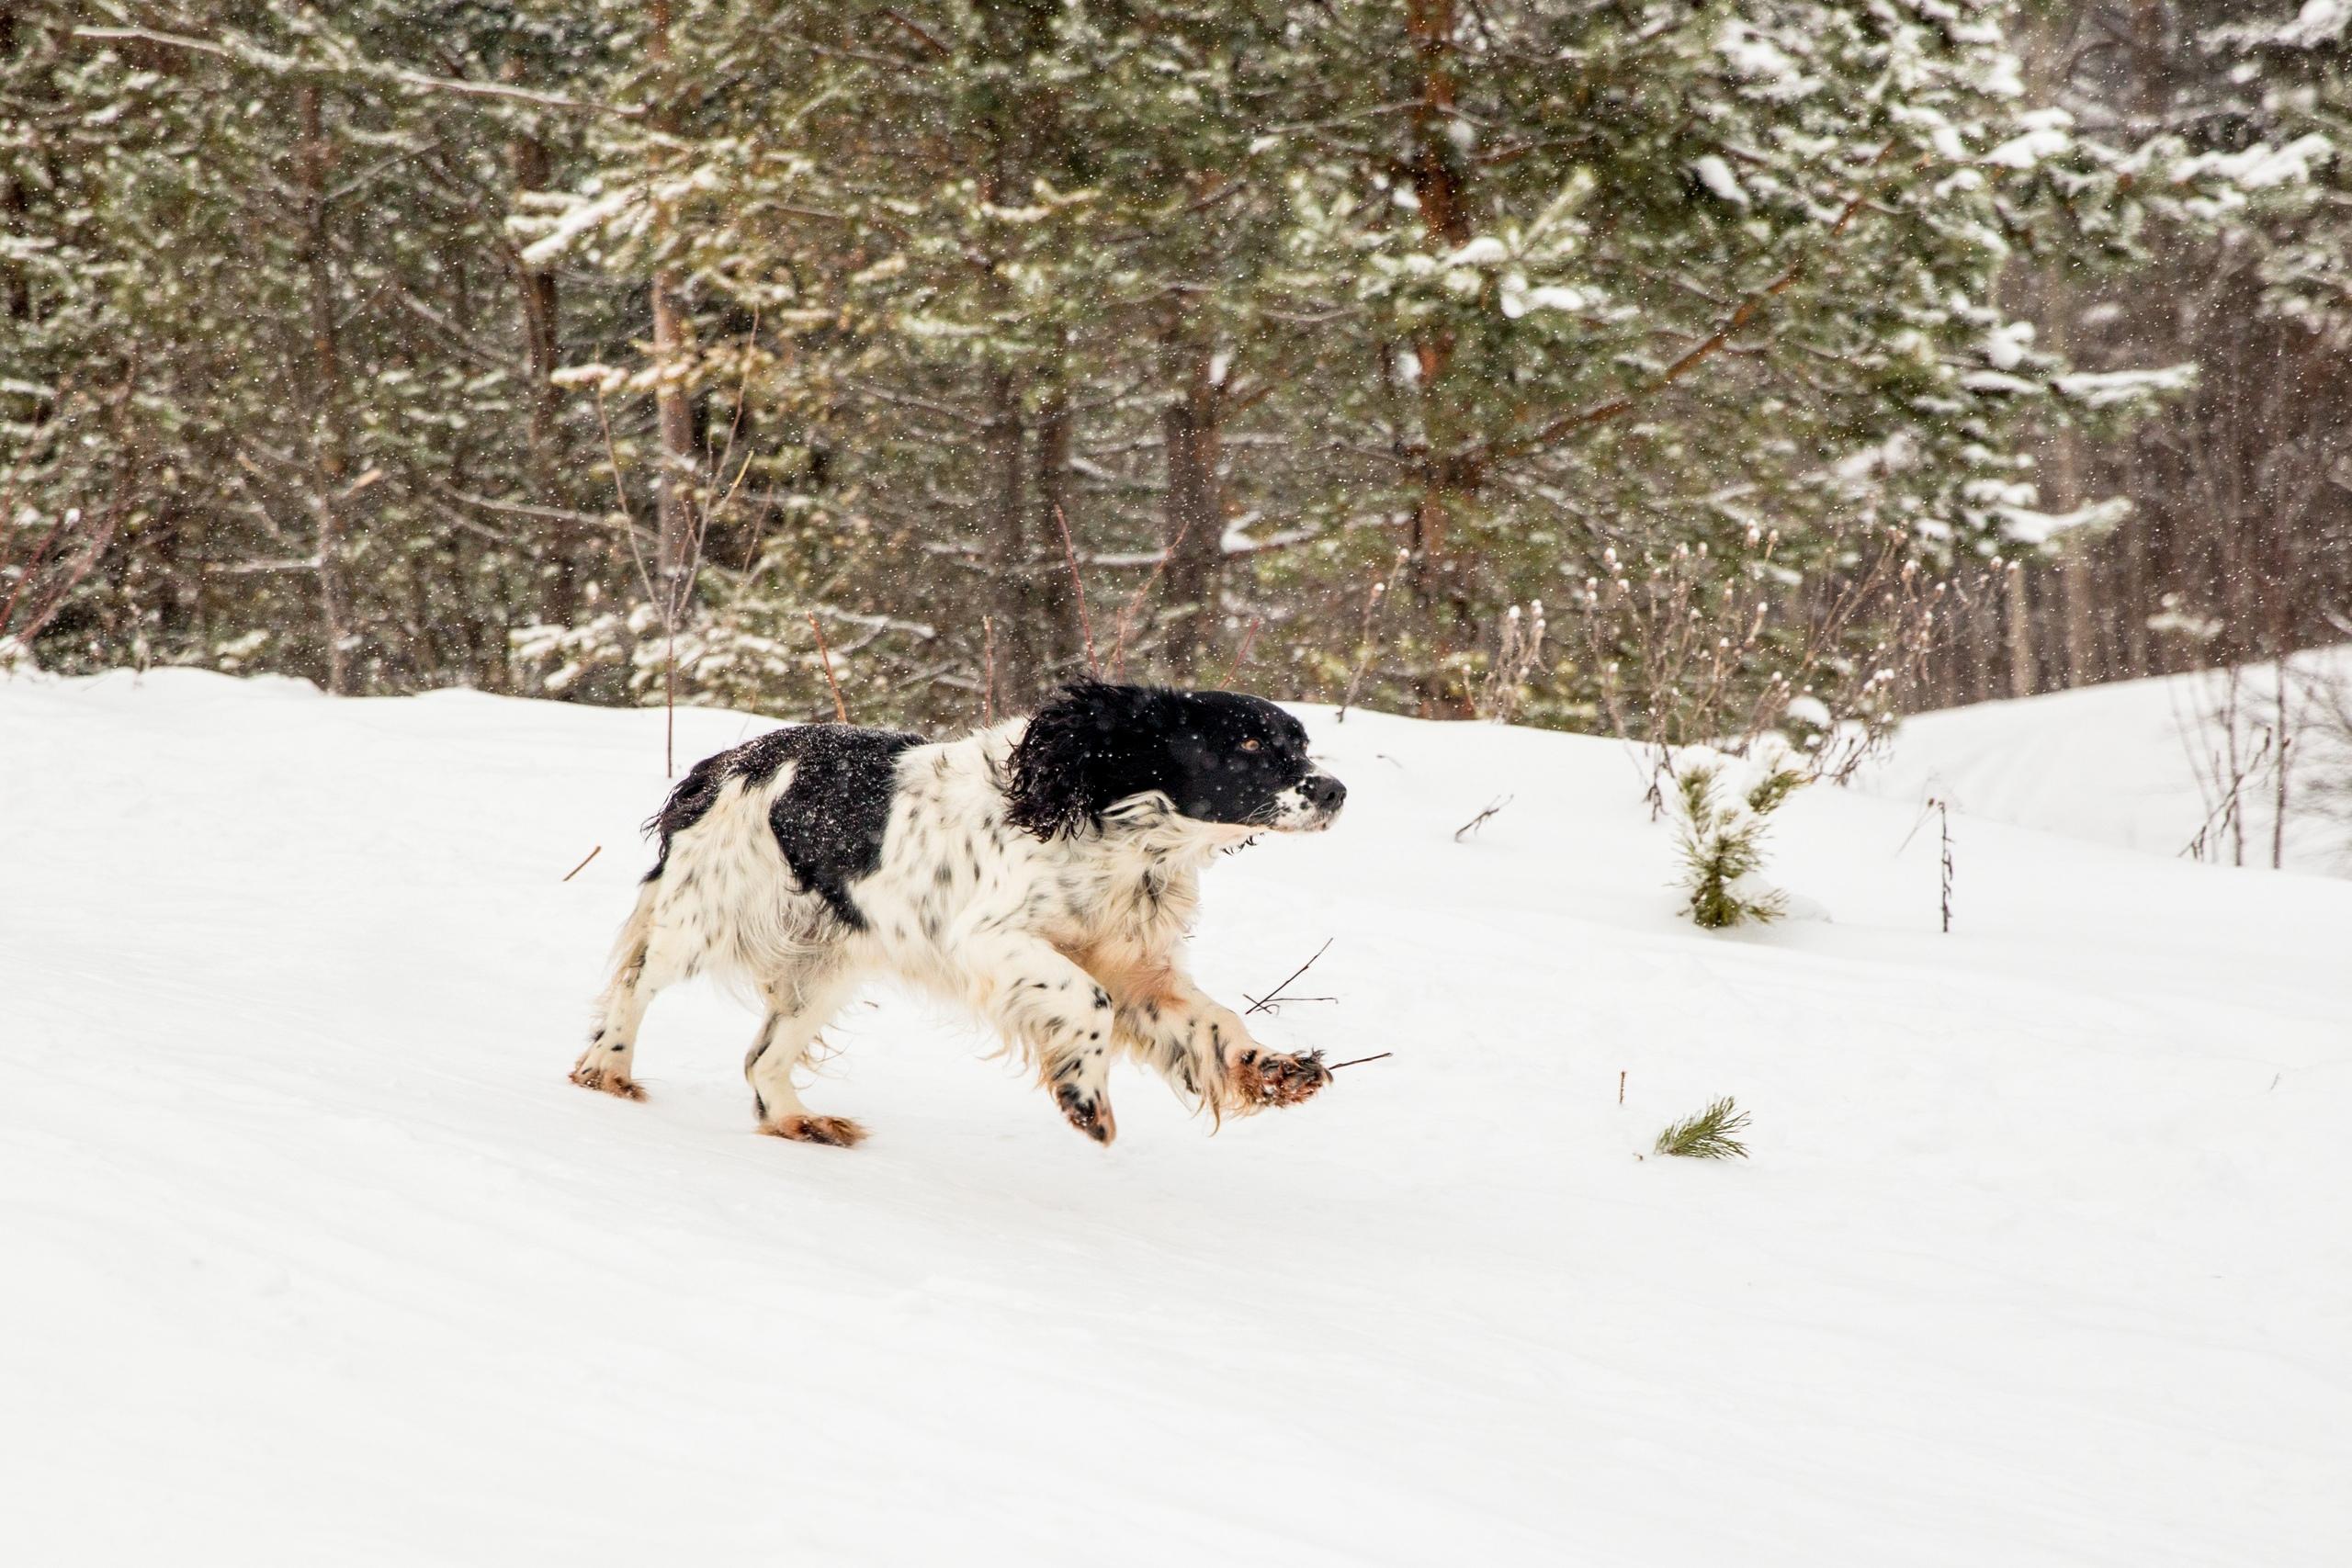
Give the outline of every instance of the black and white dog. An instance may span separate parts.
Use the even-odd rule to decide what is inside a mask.
[[[1158,1071],[1188,1101],[1217,1117],[1305,1100],[1330,1080],[1317,1055],[1272,1055],[1254,1041],[1238,1015],[1205,996],[1184,973],[1182,954],[1202,868],[1215,853],[1266,831],[1319,831],[1335,819],[1346,790],[1308,761],[1304,727],[1272,704],[1251,696],[1085,682],[1066,689],[1038,713],[949,742],[832,724],[780,729],[696,764],[652,821],[661,852],[621,936],[592,1041],[571,1075],[577,1084],[636,1100],[633,1053],[642,1014],[663,986],[706,972],[754,988],[768,1010],[745,1061],[762,1130],[786,1138],[845,1146],[865,1136],[855,1122],[807,1111],[793,1078],[820,1032],[865,977],[888,974],[971,1006],[1035,1066],[1070,1124],[1106,1145],[1116,1134],[1106,1086],[1109,1062],[1121,1053]]]

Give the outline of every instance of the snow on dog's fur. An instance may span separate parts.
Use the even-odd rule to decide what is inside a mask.
[[[1276,706],[1251,696],[1085,682],[1067,689],[1040,712],[951,742],[833,724],[781,729],[696,764],[653,820],[661,852],[622,933],[593,1038],[571,1074],[575,1083],[629,1098],[642,1098],[631,1070],[639,1025],[654,995],[673,982],[705,973],[750,987],[768,1009],[745,1061],[762,1130],[792,1139],[848,1145],[865,1134],[854,1121],[808,1112],[793,1076],[823,1028],[866,977],[889,974],[972,1007],[1033,1065],[1070,1123],[1104,1145],[1116,1135],[1106,1077],[1118,1053],[1158,1071],[1188,1101],[1219,1117],[1305,1100],[1329,1080],[1317,1056],[1271,1054],[1183,972],[1182,951],[1202,868],[1216,853],[1265,831],[1314,831],[1330,825],[1346,792],[1309,762],[1304,728]]]

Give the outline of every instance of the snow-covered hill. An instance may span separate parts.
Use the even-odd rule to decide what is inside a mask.
[[[2278,772],[2269,738],[2279,707],[2276,665],[2242,671],[2233,688],[2226,672],[2210,671],[2106,684],[1920,716],[1905,720],[1890,757],[1863,773],[1863,789],[1913,803],[1938,795],[1972,815],[2168,855],[2184,855],[2202,833],[2206,859],[2268,866],[2278,810]],[[2305,654],[2290,662],[2286,684],[2290,738],[2284,863],[2291,869],[2352,876],[2352,755],[2331,713],[2352,714],[2352,648]],[[2240,777],[2241,833],[2222,810],[2232,776]],[[2234,713],[2237,750],[2233,760],[2227,714]]]
[[[1300,709],[1352,800],[1332,835],[1264,844],[1212,870],[1198,960],[1213,990],[1258,996],[1332,939],[1269,1034],[1348,1056],[1389,1050],[1307,1107],[1207,1132],[1136,1074],[1116,1080],[1122,1141],[1096,1149],[956,1022],[889,994],[855,1014],[811,1103],[865,1120],[873,1140],[851,1153],[756,1137],[738,1065],[753,1021],[718,994],[673,992],[650,1017],[638,1106],[565,1083],[605,947],[646,861],[634,829],[662,793],[661,716],[445,694],[330,702],[300,686],[166,671],[80,682],[0,682],[0,1561],[21,1564],[1051,1563],[1966,1565],[2339,1564],[2352,1540],[2352,1173],[2340,1130],[2352,1092],[2352,885],[2214,869],[1955,817],[1957,930],[1938,933],[1936,834],[1908,801],[1813,791],[1782,812],[1772,874],[1820,918],[1721,938],[1678,921],[1668,845],[1623,750],[1597,740]],[[1727,1093],[1753,1113],[1751,1163],[1638,1159],[1663,1123]],[[686,759],[753,733],[759,719],[681,716]],[[1467,842],[1453,829],[1508,797]]]

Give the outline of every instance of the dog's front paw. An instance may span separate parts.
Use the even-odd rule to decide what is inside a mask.
[[[790,1140],[837,1147],[853,1147],[865,1139],[866,1133],[861,1124],[848,1117],[801,1114],[792,1114],[775,1122],[763,1123],[760,1130],[767,1134]]]
[[[1298,1055],[1273,1054],[1252,1048],[1242,1051],[1228,1070],[1236,1093],[1245,1105],[1253,1108],[1295,1105],[1308,1100],[1332,1080],[1330,1072],[1323,1064],[1320,1051]]]
[[[1056,1097],[1065,1117],[1071,1125],[1101,1145],[1109,1145],[1116,1137],[1116,1124],[1108,1098],[1100,1090],[1084,1089],[1075,1084],[1065,1084],[1057,1089]]]
[[[606,1067],[591,1066],[583,1063],[572,1070],[570,1080],[579,1086],[634,1100],[642,1100],[646,1098],[644,1089],[617,1066]]]

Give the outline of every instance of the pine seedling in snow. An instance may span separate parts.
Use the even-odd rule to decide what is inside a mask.
[[[1760,747],[1748,759],[1734,759],[1702,751],[1695,761],[1688,753],[1674,764],[1669,802],[1685,865],[1690,918],[1702,929],[1718,930],[1747,922],[1766,923],[1786,912],[1786,897],[1758,878],[1770,815],[1805,780],[1780,750]]]
[[[1725,1097],[1710,1104],[1703,1111],[1667,1127],[1658,1136],[1653,1151],[1662,1156],[1704,1159],[1747,1158],[1747,1148],[1736,1135],[1747,1126],[1748,1114],[1736,1109],[1734,1098]]]

